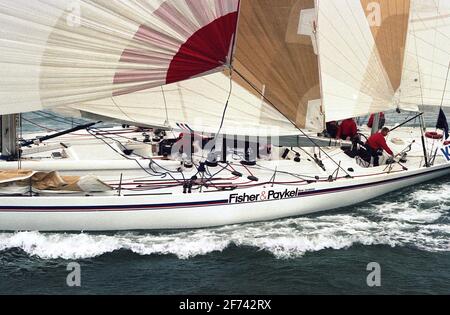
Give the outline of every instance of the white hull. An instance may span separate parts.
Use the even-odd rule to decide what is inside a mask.
[[[424,169],[350,179],[344,179],[330,183],[314,183],[306,186],[282,185],[260,187],[224,192],[185,194],[149,195],[145,196],[63,197],[1,197],[0,216],[0,230],[83,231],[182,229],[198,228],[270,220],[308,214],[353,205],[405,187],[432,180],[450,173],[450,165],[441,165]],[[267,195],[273,191],[271,200],[259,200],[236,203],[236,198],[230,197],[234,194]],[[283,198],[276,198],[275,193],[282,193],[287,190],[299,196]]]
[[[323,171],[307,154],[302,154],[301,163],[277,158],[284,149],[274,153],[274,160],[258,161],[258,166],[247,168],[230,156],[226,170],[222,165],[209,169],[210,174],[205,174],[208,185],[202,184],[201,193],[198,182],[192,193],[183,194],[182,180],[190,178],[197,173],[195,168],[178,175],[174,187],[166,184],[169,178],[149,175],[149,160],[143,159],[130,160],[95,139],[88,140],[83,137],[72,140],[69,136],[64,142],[70,145],[68,149],[60,146],[58,141],[39,148],[42,152],[26,154],[20,168],[51,172],[55,170],[67,175],[94,174],[116,189],[109,193],[97,194],[66,194],[60,195],[40,191],[38,196],[0,196],[0,230],[79,231],[155,230],[162,229],[188,229],[271,220],[308,214],[354,205],[396,190],[428,181],[450,174],[450,165],[439,155],[431,168],[423,168],[422,147],[420,142],[414,143],[405,166],[410,170],[405,170],[398,164],[376,168],[366,168],[359,166],[355,159],[351,159],[338,148],[324,148],[340,164],[343,171],[353,169],[352,178],[346,178],[342,170],[332,182],[326,181],[337,167],[334,161],[322,156],[327,171]],[[397,136],[403,138],[405,143],[399,144],[389,143],[398,152],[418,136],[409,129],[397,131]],[[161,160],[155,157],[158,163],[175,174],[181,162]],[[17,162],[0,161],[0,170],[15,170],[18,166]],[[219,191],[215,185],[229,188],[234,185],[237,189],[230,191]],[[51,152],[60,152],[65,158],[51,158]],[[248,175],[254,175],[260,179],[256,182],[249,182]],[[238,170],[243,176],[239,178],[233,177],[232,170]],[[275,185],[270,184],[275,170],[277,170]],[[429,140],[430,149],[439,145]],[[246,194],[241,203],[235,198]],[[310,154],[316,153],[316,149],[310,148]],[[321,181],[311,181],[317,175]],[[123,174],[123,185],[118,183]],[[271,194],[269,200],[262,198]],[[293,195],[282,196],[286,192]],[[149,147],[143,144],[144,151]],[[217,176],[210,175],[217,172]]]

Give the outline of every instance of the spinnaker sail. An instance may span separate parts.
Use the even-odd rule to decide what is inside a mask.
[[[19,0],[0,2],[0,114],[5,114],[32,111],[59,106],[73,105],[130,93],[181,81],[208,73],[221,72],[230,62],[237,25],[239,0],[144,0],[122,1],[98,0]]]
[[[290,135],[301,134],[297,128],[304,128],[323,131],[323,118],[321,114],[320,86],[315,28],[316,12],[314,0],[285,0],[271,1],[241,0],[235,50],[232,66],[231,76],[232,82],[227,78],[231,72],[218,73],[140,92],[136,94],[116,95],[109,99],[91,101],[74,107],[83,111],[150,125],[159,125],[164,124],[176,128],[178,124],[187,125],[198,131],[216,132],[222,118],[224,105],[228,102],[222,132],[251,135]]]
[[[223,131],[244,134],[299,134],[298,128],[322,130],[324,121],[339,120],[397,108],[417,111],[417,105],[424,104],[449,106],[450,93],[445,93],[445,72],[448,68],[450,46],[445,38],[449,30],[450,5],[430,0],[335,0],[132,0],[115,1],[101,0],[18,0],[0,3],[0,48],[0,114],[34,111],[49,108],[65,108],[142,125],[176,127],[182,125],[198,131],[215,132],[223,119]],[[433,59],[426,56],[431,50]]]

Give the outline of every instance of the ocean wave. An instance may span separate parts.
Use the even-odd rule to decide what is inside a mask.
[[[374,202],[354,207],[348,211],[309,217],[292,218],[276,221],[170,233],[150,233],[134,232],[110,234],[90,234],[86,233],[74,234],[29,232],[9,233],[0,233],[0,252],[18,247],[29,255],[45,259],[63,259],[68,260],[92,258],[120,250],[127,250],[140,255],[174,255],[181,259],[185,259],[223,251],[231,245],[251,247],[270,253],[277,258],[286,259],[301,257],[309,252],[315,252],[327,249],[345,249],[357,244],[368,245],[406,246],[425,251],[450,251],[450,225],[441,219],[448,218],[449,201],[446,197],[450,189],[448,185],[417,190],[413,193],[392,198],[397,201]]]

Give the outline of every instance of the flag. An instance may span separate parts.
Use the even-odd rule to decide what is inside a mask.
[[[449,135],[449,128],[446,116],[444,112],[441,107],[440,111],[436,127],[437,129],[441,129],[444,130],[445,134],[445,139],[448,139]]]

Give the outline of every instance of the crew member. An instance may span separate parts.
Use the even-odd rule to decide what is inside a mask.
[[[356,137],[358,132],[356,123],[355,123],[354,119],[345,119],[347,120],[343,120],[338,129],[336,138],[338,139],[347,140],[351,140]]]
[[[379,115],[379,129],[383,128],[385,124],[385,114],[382,112],[380,112]],[[369,119],[367,126],[372,129],[374,121],[375,117],[375,114],[372,114]]]
[[[386,142],[385,137],[389,134],[390,130],[389,128],[384,127],[381,131],[375,134],[370,137],[369,138],[366,144],[366,149],[367,147],[368,152],[374,159],[374,167],[380,166],[379,165],[379,156],[382,155],[382,150],[386,151],[386,153],[393,157],[393,153],[391,149],[389,147]]]
[[[338,128],[339,128],[338,124],[336,121],[326,122],[326,136],[333,139],[337,137]]]
[[[174,145],[174,148],[178,149],[178,153],[181,154],[185,153],[190,157],[192,156],[193,152],[193,147],[194,135],[190,133],[189,134],[181,133],[180,133],[176,142]]]

